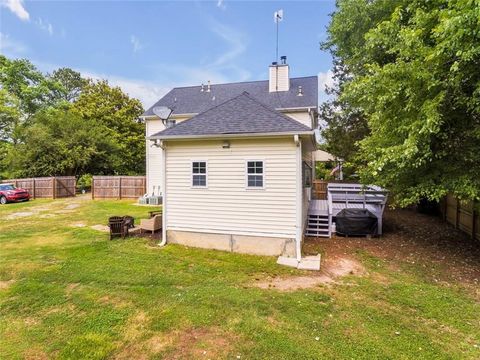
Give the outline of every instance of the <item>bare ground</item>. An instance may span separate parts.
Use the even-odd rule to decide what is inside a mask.
[[[353,257],[360,252],[364,251],[387,262],[392,268],[399,268],[406,264],[422,266],[425,273],[436,282],[455,283],[460,283],[477,289],[480,281],[480,242],[472,240],[465,234],[445,223],[439,218],[418,213],[412,210],[391,210],[385,212],[384,229],[384,235],[376,238],[355,238],[335,237],[331,239],[319,238],[310,238],[306,240],[303,253],[310,254],[322,253],[322,257],[326,262],[345,257]]]

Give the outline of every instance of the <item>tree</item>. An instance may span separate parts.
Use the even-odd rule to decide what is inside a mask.
[[[20,59],[10,60],[0,54],[0,84],[2,89],[18,99],[18,107],[20,112],[19,117],[22,120],[27,120],[39,110],[45,107],[50,106],[55,104],[56,100],[54,93],[62,90],[60,84],[46,77],[29,61],[25,59]]]
[[[108,166],[112,160],[112,155],[118,152],[117,146],[110,136],[110,132],[106,127],[91,119],[86,120],[69,110],[50,108],[36,114],[32,125],[26,129],[22,135],[22,141],[12,146],[6,156],[6,160],[11,176],[18,177],[69,175],[77,176],[84,173],[102,173],[109,170]]]
[[[331,97],[331,99],[321,104],[319,114],[324,123],[321,133],[325,142],[323,148],[328,152],[349,163],[353,161],[359,150],[358,141],[363,139],[368,133],[368,127],[367,122],[360,109],[352,107],[348,102],[344,101],[340,96],[342,87],[348,82],[349,78],[348,73],[342,63],[334,62],[334,75],[335,85],[331,88],[327,88],[326,91]]]
[[[93,81],[82,78],[81,74],[68,68],[61,68],[46,76],[36,69],[32,63],[25,59],[10,60],[0,55],[0,173],[4,176],[37,176],[93,174],[143,174],[145,169],[145,149],[144,126],[137,120],[143,111],[141,104],[138,100],[130,98],[117,87],[110,87],[106,81]]]
[[[139,100],[131,98],[127,95],[118,87],[111,87],[106,80],[99,81],[91,81],[83,88],[82,92],[76,101],[72,104],[72,110],[84,119],[96,121],[110,130],[109,136],[116,142],[121,160],[117,162],[112,162],[110,171],[106,173],[115,174],[143,174],[145,170],[145,141],[144,126],[138,119],[143,112],[142,106]]]
[[[363,47],[365,43],[364,33],[388,17],[400,1],[388,0],[379,0],[370,2],[369,6],[365,6],[366,1],[351,0],[337,1],[338,10],[334,13],[328,30],[329,34],[328,40],[321,44],[321,49],[330,51],[333,58],[333,77],[335,81],[334,86],[325,90],[331,99],[321,104],[319,114],[324,123],[322,130],[322,135],[325,141],[324,146],[325,150],[344,160],[348,167],[355,167],[355,162],[359,149],[359,141],[369,134],[367,120],[363,113],[362,108],[356,106],[341,96],[346,85],[353,79],[355,75],[364,71],[363,63]]]
[[[403,206],[416,203],[421,199],[438,200],[449,192],[463,199],[480,199],[480,81],[480,33],[478,29],[478,12],[480,1],[474,0],[390,1],[345,0],[338,3],[338,10],[333,16],[329,31],[329,42],[338,56],[348,68],[351,78],[341,89],[340,99],[354,108],[360,109],[368,124],[369,135],[359,142],[360,149],[358,161],[359,171],[362,181],[366,183],[374,183],[388,188],[392,192],[395,203]],[[371,15],[378,7],[383,7],[382,18],[365,25],[359,16],[371,19]],[[353,32],[362,39],[358,45],[348,35]]]
[[[82,78],[81,74],[69,68],[61,68],[56,70],[49,76],[51,80],[58,82],[61,86],[55,94],[56,98],[61,99],[67,102],[72,102],[76,100],[80,94],[84,86],[88,84],[88,80]]]

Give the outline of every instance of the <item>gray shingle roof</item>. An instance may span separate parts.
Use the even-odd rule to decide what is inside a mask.
[[[252,97],[274,109],[310,107],[318,107],[318,79],[316,75],[310,77],[290,78],[290,90],[281,92],[269,92],[269,80],[259,81],[219,84],[212,85],[210,92],[201,92],[201,86],[183,87],[174,88],[145,112],[142,116],[147,116],[154,115],[152,109],[156,106],[166,106],[173,110],[173,114],[197,114],[203,112],[236,96],[246,91]],[[302,86],[304,96],[297,96],[298,92],[298,86]]]
[[[210,135],[242,134],[257,133],[295,133],[312,132],[311,128],[259,102],[246,92],[245,92],[219,105],[178,124],[170,128],[164,130],[151,136],[151,138],[157,138],[166,139],[170,137],[184,137]]]

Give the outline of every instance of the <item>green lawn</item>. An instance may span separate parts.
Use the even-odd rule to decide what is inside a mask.
[[[355,254],[369,272],[363,277],[350,276],[333,285],[323,285],[307,290],[284,292],[251,286],[257,281],[273,276],[297,276],[306,273],[275,265],[275,258],[241,255],[169,245],[164,248],[154,247],[144,238],[109,241],[107,233],[94,230],[89,226],[106,223],[108,216],[128,214],[140,219],[152,208],[133,206],[131,201],[41,200],[0,206],[0,359],[40,358],[93,359],[113,358],[124,359],[148,358],[255,359],[480,359],[480,313],[477,294],[460,285],[447,285],[433,281],[415,265],[394,269],[385,261],[362,251]]]

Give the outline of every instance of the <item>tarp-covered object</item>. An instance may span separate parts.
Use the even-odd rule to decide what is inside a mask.
[[[339,234],[351,236],[358,235],[373,235],[377,234],[378,225],[378,221],[375,215],[366,209],[347,209],[349,208],[341,210],[336,217],[336,232]]]

